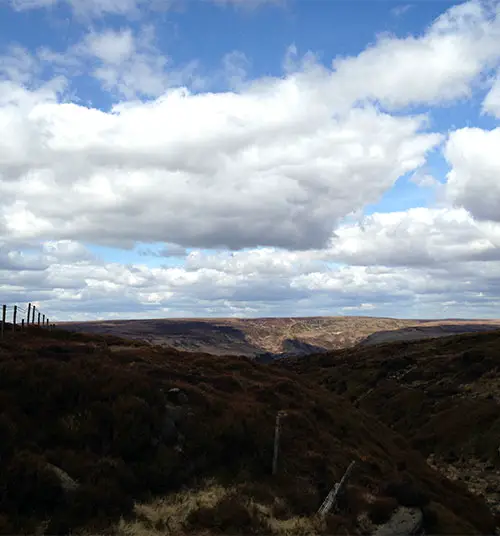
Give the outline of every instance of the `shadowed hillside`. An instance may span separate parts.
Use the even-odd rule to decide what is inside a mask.
[[[430,468],[421,455],[412,450],[404,438],[363,411],[357,410],[344,398],[329,392],[303,376],[276,366],[260,365],[244,358],[220,358],[145,346],[109,337],[92,337],[61,331],[33,331],[25,337],[10,334],[0,345],[0,453],[3,467],[0,476],[0,533],[77,534],[79,530],[119,535],[200,534],[368,534],[400,507],[420,507],[426,533],[455,534],[491,534],[495,525],[484,502]],[[322,521],[314,516],[323,499],[353,459],[357,464],[336,510]],[[280,409],[288,411],[283,423],[278,476],[271,475],[275,415]]]
[[[426,457],[431,456],[432,463],[447,475],[465,482],[473,491],[486,496],[494,511],[500,514],[500,331],[481,334],[471,334],[414,342],[401,342],[363,347],[279,362],[272,365],[292,370],[350,401],[368,414],[372,414],[394,430],[405,435],[414,447]]]
[[[500,328],[499,321],[443,321],[441,322],[426,322],[419,325],[403,328],[391,330],[375,332],[358,343],[363,346],[381,344],[390,342],[420,340],[431,338],[437,338],[468,333],[482,333],[491,331]]]
[[[62,323],[58,327],[71,331],[113,335],[148,342],[155,345],[162,345],[185,351],[210,353],[216,355],[242,355],[261,358],[268,361],[282,355],[292,356],[350,347],[364,341],[368,344],[416,337],[441,336],[453,333],[490,330],[500,326],[500,321],[468,321],[454,320],[432,321],[350,316],[345,317],[273,318],[241,319],[234,318],[218,319],[189,319],[128,320]]]

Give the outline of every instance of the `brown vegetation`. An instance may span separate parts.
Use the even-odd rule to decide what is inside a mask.
[[[3,470],[0,474],[0,533],[34,533],[44,528],[47,534],[62,534],[85,528],[93,532],[107,530],[122,518],[121,530],[138,521],[133,503],[149,505],[159,497],[172,497],[172,493],[196,494],[205,488],[207,478],[226,490],[238,489],[237,495],[226,493],[215,505],[201,505],[182,518],[182,532],[211,534],[231,530],[242,522],[241,534],[268,528],[278,535],[284,526],[305,527],[303,533],[329,533],[337,527],[350,534],[360,533],[359,516],[368,509],[361,497],[367,494],[379,499],[378,511],[371,510],[372,519],[379,520],[396,499],[398,504],[434,505],[438,521],[445,526],[450,518],[463,534],[490,533],[495,525],[484,502],[468,493],[463,486],[449,482],[429,467],[401,436],[344,400],[291,371],[258,364],[244,358],[223,358],[148,347],[109,338],[96,338],[60,331],[33,331],[29,337],[13,336],[0,343],[0,443]],[[350,486],[337,511],[318,526],[313,516],[326,494],[353,459],[358,462]],[[279,476],[270,476],[276,411],[288,410],[283,425]],[[61,470],[67,476],[64,486],[61,480]],[[157,520],[160,529],[167,520]],[[239,496],[238,509],[233,505]]]
[[[426,457],[432,454],[436,466],[446,472],[449,464],[461,470],[470,489],[479,488],[500,513],[500,498],[490,484],[482,485],[477,473],[484,471],[483,482],[500,481],[500,415],[499,411],[500,393],[500,331],[482,334],[472,334],[415,342],[403,342],[358,348],[285,361],[272,365],[292,370],[350,400],[363,411],[379,419],[394,430],[402,434]]]

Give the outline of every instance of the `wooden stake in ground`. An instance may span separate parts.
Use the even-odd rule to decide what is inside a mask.
[[[12,331],[15,331],[16,327],[17,311],[17,305],[14,305],[13,312],[13,318],[12,327]]]
[[[279,411],[276,417],[275,432],[274,445],[273,460],[272,473],[274,476],[277,472],[278,463],[279,445],[280,436],[281,422],[281,418],[286,416],[288,414],[283,411]]]
[[[31,303],[29,303],[28,306],[27,317],[26,321],[26,325],[29,326],[30,321],[31,307]]]
[[[6,305],[2,305],[2,318],[0,328],[0,337],[3,339],[5,327],[6,317]]]

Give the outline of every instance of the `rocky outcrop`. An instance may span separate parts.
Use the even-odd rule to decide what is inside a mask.
[[[423,523],[423,514],[420,508],[415,508],[399,507],[387,523],[379,526],[373,534],[373,536],[408,536],[418,534],[421,532]]]

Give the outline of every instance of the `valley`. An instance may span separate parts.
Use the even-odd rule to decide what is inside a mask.
[[[500,320],[416,320],[355,316],[337,317],[271,318],[242,319],[234,318],[126,320],[82,322],[61,322],[57,326],[68,331],[118,336],[190,352],[201,352],[216,355],[239,355],[266,360],[271,360],[282,355],[302,355],[350,347],[360,344],[375,344],[383,342],[429,338],[465,333],[489,331],[500,327]]]

